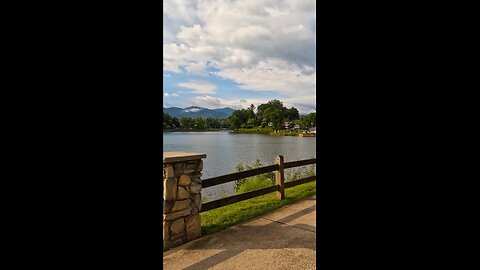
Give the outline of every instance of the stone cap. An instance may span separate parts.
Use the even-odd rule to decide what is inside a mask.
[[[167,163],[194,160],[203,158],[207,158],[205,153],[185,152],[163,152],[163,162]]]

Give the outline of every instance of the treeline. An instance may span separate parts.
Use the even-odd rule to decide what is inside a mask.
[[[217,129],[228,128],[230,127],[228,119],[202,118],[180,117],[179,119],[175,117],[171,116],[167,113],[163,112],[163,129],[197,129],[201,130],[212,129]]]
[[[263,128],[270,126],[277,131],[285,128],[285,122],[290,122],[297,125],[302,129],[316,126],[316,113],[311,113],[305,116],[300,116],[298,110],[294,107],[288,108],[284,107],[282,102],[278,100],[272,100],[267,103],[259,105],[256,109],[256,114],[255,111],[255,107],[253,104],[247,109],[236,110],[230,117],[230,127],[234,129],[243,128],[253,128],[258,127]]]
[[[182,117],[178,119],[164,112],[163,115],[163,129],[197,129],[201,130],[231,128],[229,129],[250,128],[260,128],[271,127],[276,130],[280,130],[285,128],[284,122],[290,122],[294,125],[298,125],[302,129],[308,128],[316,126],[316,113],[311,113],[304,116],[300,116],[298,110],[294,107],[288,108],[284,107],[282,102],[278,100],[272,100],[267,103],[259,105],[256,109],[253,104],[248,108],[234,111],[230,117],[222,119],[208,118],[200,118]]]

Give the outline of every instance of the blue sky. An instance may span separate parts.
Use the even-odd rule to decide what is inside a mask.
[[[163,65],[163,101],[165,107],[177,107],[200,106],[213,109],[217,108],[230,107],[235,109],[246,108],[251,104],[258,105],[273,99],[279,99],[288,107],[294,106],[302,113],[314,112],[316,107],[316,16],[314,0],[294,0],[288,1],[274,0],[164,0]]]

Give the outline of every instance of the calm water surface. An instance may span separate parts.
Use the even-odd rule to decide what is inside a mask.
[[[198,152],[206,153],[207,157],[203,159],[204,165],[202,179],[223,175],[235,172],[235,166],[240,163],[245,164],[253,164],[258,158],[264,166],[274,164],[275,157],[279,155],[283,155],[286,162],[312,158],[316,158],[316,137],[273,136],[260,134],[234,134],[223,131],[217,132],[163,132],[163,147],[164,151],[175,151]],[[218,199],[224,196],[229,196],[234,194],[234,181],[220,185],[203,189],[202,192],[202,201],[208,201]]]

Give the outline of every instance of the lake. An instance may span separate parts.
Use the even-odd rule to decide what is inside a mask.
[[[226,131],[220,131],[216,132],[163,132],[163,152],[174,151],[199,152],[206,153],[207,157],[203,159],[204,165],[201,179],[205,179],[235,172],[235,166],[240,163],[245,164],[253,164],[258,158],[264,166],[275,164],[274,163],[276,156],[283,155],[285,162],[293,161],[312,158],[316,158],[316,137],[308,137],[304,138],[296,136],[274,136],[259,134],[240,134],[230,133]],[[202,190],[202,202],[210,201],[234,194],[234,181],[227,183],[207,188]]]

